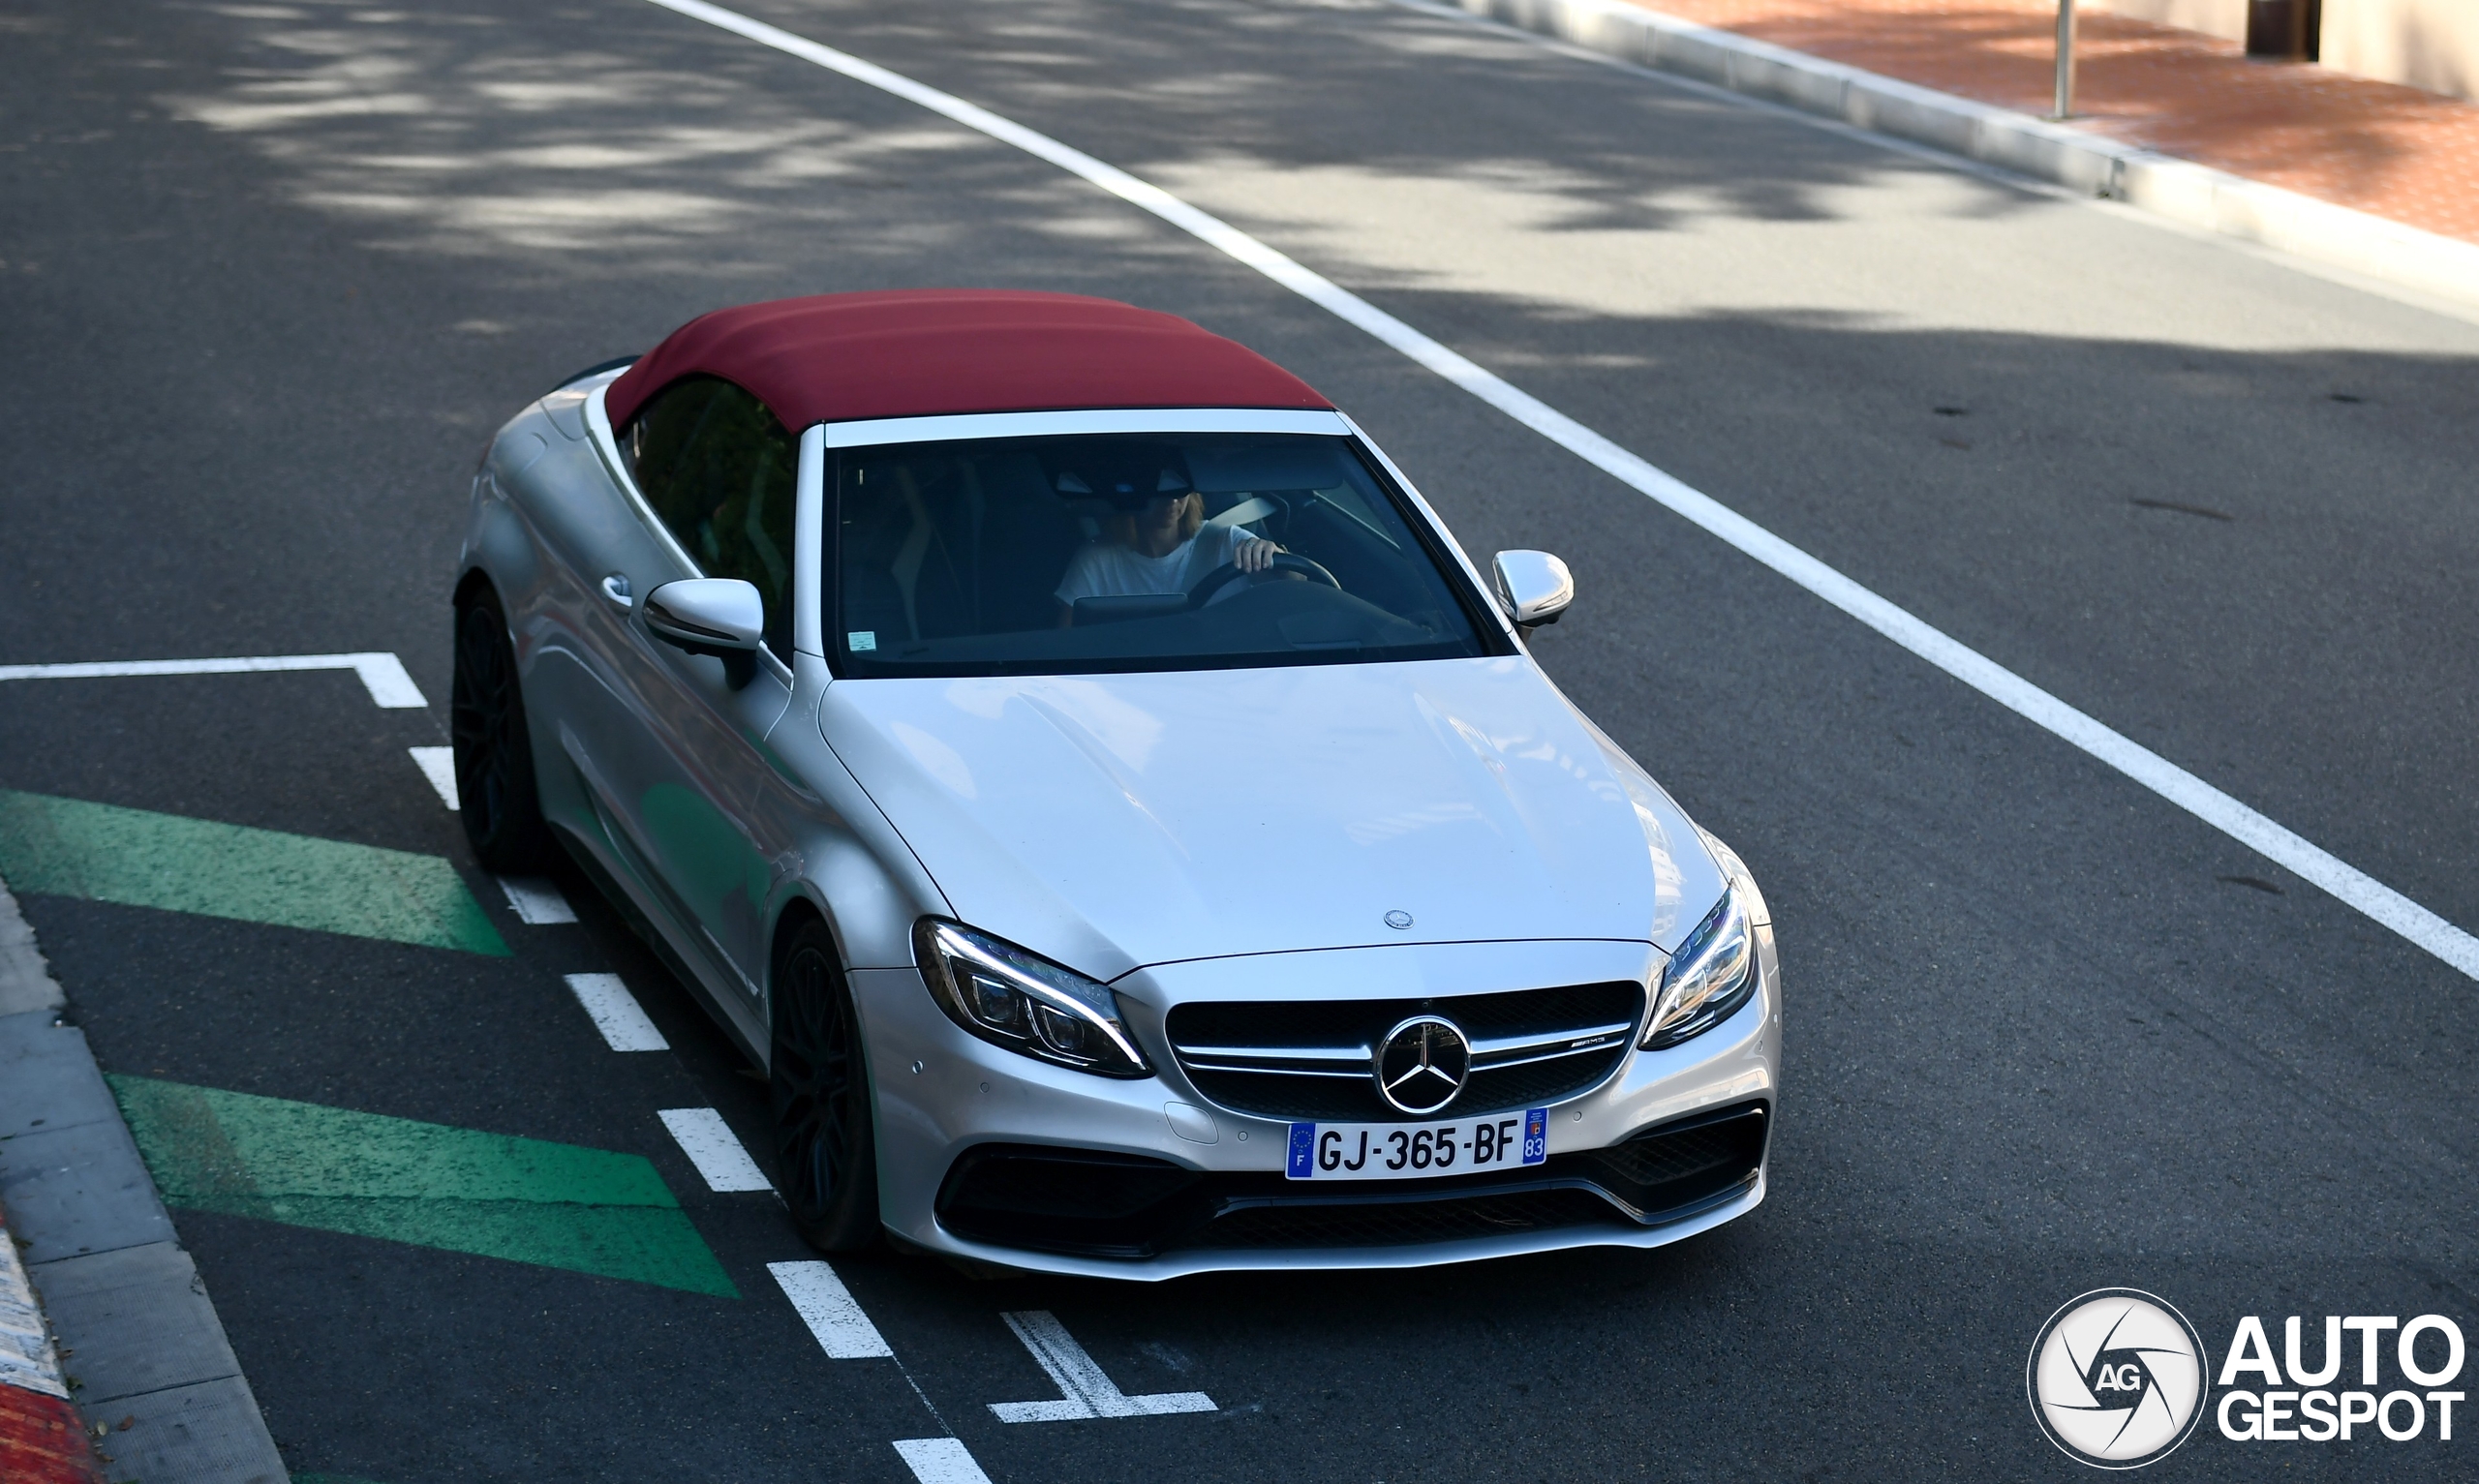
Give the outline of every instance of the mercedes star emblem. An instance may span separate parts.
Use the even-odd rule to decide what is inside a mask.
[[[1470,1072],[1471,1046],[1463,1032],[1449,1019],[1423,1015],[1401,1022],[1384,1038],[1374,1059],[1374,1078],[1381,1097],[1395,1109],[1418,1117],[1443,1110],[1460,1093]]]
[[[1389,927],[1398,930],[1410,929],[1414,923],[1412,915],[1407,912],[1398,909],[1386,912],[1383,920]]]

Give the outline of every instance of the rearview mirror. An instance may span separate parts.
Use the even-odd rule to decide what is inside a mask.
[[[755,656],[764,633],[764,609],[761,594],[752,584],[739,579],[702,578],[667,582],[647,594],[639,609],[646,626],[656,636],[690,653],[721,657],[729,682],[736,688],[753,676]]]
[[[1526,630],[1557,621],[1573,601],[1575,593],[1573,578],[1566,564],[1554,555],[1530,549],[1498,552],[1494,560],[1495,576],[1500,598],[1516,627]]]

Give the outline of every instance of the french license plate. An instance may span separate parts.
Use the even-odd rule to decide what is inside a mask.
[[[1546,1160],[1546,1112],[1542,1107],[1488,1118],[1431,1124],[1331,1124],[1291,1122],[1286,1173],[1291,1180],[1357,1180],[1423,1178],[1537,1166]]]

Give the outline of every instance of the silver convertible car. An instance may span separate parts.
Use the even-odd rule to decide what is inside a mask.
[[[580,375],[506,423],[478,469],[455,591],[454,744],[466,831],[486,867],[522,871],[565,849],[767,1075],[780,1190],[803,1237],[829,1252],[879,1241],[1004,1267],[1142,1280],[1215,1269],[1408,1266],[1591,1245],[1653,1247],[1727,1223],[1761,1201],[1779,1064],[1780,996],[1769,911],[1741,863],[1559,692],[1525,647],[1574,595],[1563,562],[1520,550],[1476,567],[1397,469],[1346,414],[1267,359],[1175,317],[1075,295],[960,290],[829,295],[727,309],[689,322],[642,358]]]

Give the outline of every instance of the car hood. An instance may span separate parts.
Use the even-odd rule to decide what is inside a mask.
[[[828,687],[819,712],[824,737],[914,851],[960,919],[1101,979],[1173,960],[1375,944],[1538,939],[1632,939],[1672,950],[1722,893],[1722,876],[1691,822],[1650,778],[1581,716],[1526,656],[1484,659],[1067,677],[839,681]]]

